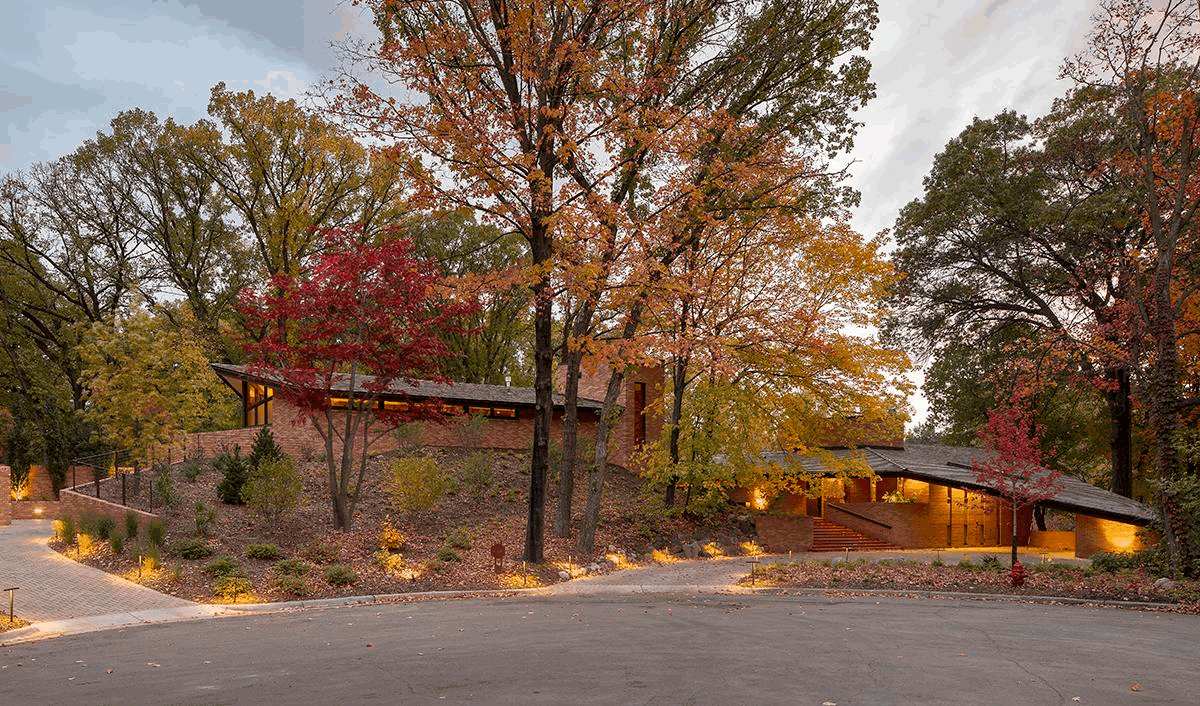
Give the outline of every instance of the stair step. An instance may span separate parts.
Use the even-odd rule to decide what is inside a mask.
[[[899,549],[896,545],[869,536],[850,528],[822,518],[813,518],[813,541],[810,551],[816,552],[829,551],[848,551]]]

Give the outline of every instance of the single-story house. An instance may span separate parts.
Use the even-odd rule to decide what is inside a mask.
[[[783,515],[764,518],[759,527],[770,551],[809,550],[829,523],[847,528],[886,545],[903,548],[1002,547],[1012,544],[1012,507],[997,490],[980,483],[972,469],[974,459],[987,452],[980,448],[901,443],[897,445],[829,450],[836,457],[854,456],[867,464],[875,477],[845,477],[825,467],[819,457],[764,453],[764,461],[784,467],[797,464],[807,473],[826,476],[807,494],[790,494],[774,503]],[[1132,551],[1144,546],[1140,531],[1156,517],[1154,510],[1138,502],[1065,475],[1061,492],[1040,505],[1074,514],[1075,530],[1063,532],[1038,532],[1031,530],[1032,508],[1018,506],[1017,531],[1019,544],[1054,550],[1073,550],[1077,557],[1088,557],[1102,551]],[[744,491],[736,499],[753,502],[752,493]]]
[[[426,422],[416,425],[412,443],[428,446],[521,450],[530,448],[536,406],[534,388],[499,385],[396,380],[375,402],[381,406],[435,400],[442,405],[443,423]],[[301,421],[297,409],[274,393],[278,382],[240,365],[213,363],[210,367],[241,400],[241,428],[194,434],[188,440],[189,451],[201,450],[210,456],[236,444],[248,451],[259,428],[269,424],[276,441],[285,452],[298,457],[323,452],[323,443],[313,426]],[[611,464],[626,466],[638,446],[656,441],[661,425],[661,411],[649,402],[661,393],[662,371],[654,368],[633,368],[626,374],[617,404],[624,410],[613,432],[609,456]],[[592,436],[603,404],[593,396],[607,382],[607,370],[581,380],[578,408],[580,436]],[[561,437],[562,395],[555,392],[551,442]],[[373,453],[396,449],[400,442],[396,435],[387,435],[372,445]],[[336,388],[330,401],[334,409],[349,407],[347,397],[338,397]],[[369,377],[360,375],[359,383],[364,385]],[[461,422],[481,419],[470,425]]]

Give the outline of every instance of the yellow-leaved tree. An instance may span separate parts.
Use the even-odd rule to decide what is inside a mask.
[[[89,390],[84,414],[97,424],[108,442],[122,449],[131,449],[141,461],[161,456],[187,432],[197,430],[228,409],[228,395],[223,395],[216,378],[208,370],[208,358],[199,337],[185,326],[178,326],[165,316],[155,316],[140,305],[134,305],[128,312],[90,326],[78,350],[84,367],[83,378]],[[190,315],[182,308],[174,316],[175,321],[190,321]]]

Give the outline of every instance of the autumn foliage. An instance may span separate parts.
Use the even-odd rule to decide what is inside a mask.
[[[361,241],[353,231],[335,230],[325,233],[325,250],[305,276],[275,275],[263,292],[244,291],[239,308],[247,319],[248,328],[262,335],[246,345],[252,372],[273,382],[278,397],[298,407],[301,421],[312,423],[324,441],[335,524],[341,530],[350,528],[358,488],[365,473],[368,446],[379,433],[414,420],[440,418],[439,406],[428,402],[381,406],[378,399],[398,381],[420,379],[445,380],[438,371],[449,351],[438,335],[471,307],[443,299],[436,294],[436,272],[412,258],[410,243],[402,240],[373,244]],[[333,398],[346,400],[335,412]],[[357,462],[357,482],[352,480]]]
[[[988,453],[974,461],[973,468],[978,482],[999,492],[1018,505],[1033,503],[1051,498],[1063,489],[1062,472],[1042,466],[1045,457],[1040,447],[1041,426],[1033,422],[1031,412],[1019,397],[1014,394],[1008,405],[989,410],[987,424],[979,433],[980,442]]]

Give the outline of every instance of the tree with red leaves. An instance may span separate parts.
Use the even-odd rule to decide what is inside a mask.
[[[1030,411],[1018,393],[1014,393],[1007,406],[988,410],[988,422],[977,434],[986,453],[972,461],[977,482],[998,492],[1009,500],[1012,508],[1012,563],[1017,563],[1017,511],[1019,506],[1028,505],[1051,498],[1063,490],[1062,472],[1042,466],[1047,457],[1040,448],[1041,425],[1034,422]]]
[[[281,273],[271,278],[264,292],[244,291],[238,304],[249,329],[261,335],[244,346],[252,361],[249,370],[272,381],[277,396],[300,409],[299,423],[311,422],[324,442],[334,526],[342,531],[350,529],[372,442],[401,423],[441,419],[440,403],[425,400],[383,405],[380,398],[385,393],[394,397],[393,383],[421,378],[447,382],[439,372],[441,361],[451,353],[438,335],[469,310],[470,305],[441,299],[435,293],[436,270],[413,258],[409,241],[397,240],[376,245],[362,242],[355,233],[338,229],[325,233],[326,249],[304,277]]]

